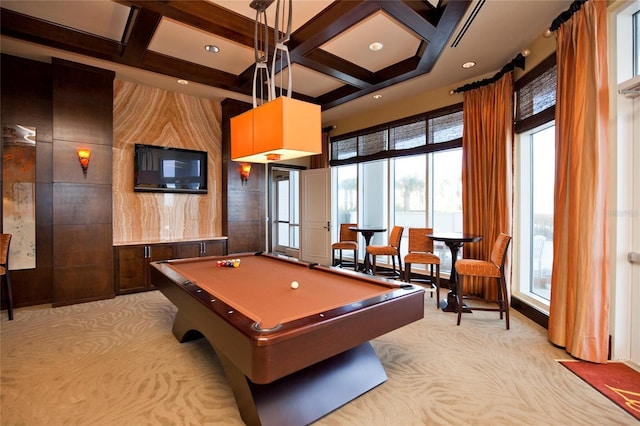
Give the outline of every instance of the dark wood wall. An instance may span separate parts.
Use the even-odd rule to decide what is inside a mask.
[[[223,205],[222,234],[228,236],[228,252],[232,253],[266,251],[266,214],[265,210],[266,190],[265,185],[266,179],[265,172],[266,168],[264,164],[252,164],[250,175],[246,184],[242,185],[238,170],[240,164],[231,160],[230,155],[230,118],[249,110],[253,105],[231,99],[227,99],[222,102],[222,194]]]
[[[53,306],[103,299],[115,296],[113,274],[112,197],[113,94],[114,72],[86,66],[53,58],[53,199],[54,289]],[[87,174],[83,174],[77,155],[79,148],[86,148],[92,151]]]
[[[55,306],[114,297],[112,246],[112,168],[112,136],[113,72],[54,59],[51,65],[6,55],[2,55],[1,80],[1,126],[19,124],[36,127],[36,269],[11,271],[15,307],[51,302]],[[91,149],[89,169],[85,179],[77,157],[79,147]]]

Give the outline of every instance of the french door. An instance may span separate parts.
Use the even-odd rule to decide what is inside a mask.
[[[285,254],[294,257],[298,257],[300,245],[300,214],[299,191],[299,182],[300,170],[274,167],[271,170],[271,240],[270,245],[273,252]]]

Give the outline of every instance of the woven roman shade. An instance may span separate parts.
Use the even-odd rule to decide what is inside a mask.
[[[516,83],[516,97],[515,106],[516,110],[515,121],[515,132],[518,133],[530,130],[544,123],[554,119],[556,98],[557,72],[557,67],[555,63],[555,57],[553,54]]]
[[[428,119],[428,144],[435,144],[447,142],[462,138],[463,132],[463,110],[458,111],[443,115],[434,117]]]
[[[382,125],[335,137],[331,139],[331,151],[330,165],[335,166],[412,155],[423,154],[438,150],[455,148],[461,146],[463,127],[463,116],[462,103],[408,118],[387,123]]]
[[[398,150],[414,148],[426,145],[426,123],[424,119],[419,121],[400,125],[390,128],[390,137],[389,150]]]

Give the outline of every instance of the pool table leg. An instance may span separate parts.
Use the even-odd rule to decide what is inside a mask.
[[[203,334],[196,330],[195,329],[191,320],[187,315],[182,314],[182,310],[179,308],[175,316],[174,323],[172,328],[172,332],[175,338],[181,343],[182,343],[199,338],[204,337]]]
[[[253,383],[225,357],[217,352],[235,396],[242,419],[249,425],[305,425],[313,422],[386,381],[387,377],[379,358],[368,341],[361,345],[271,383],[262,385]]]
[[[261,425],[259,413],[250,388],[250,380],[237,368],[233,364],[230,360],[219,351],[216,351],[216,354],[220,360],[228,382],[231,387],[241,416],[246,425]]]

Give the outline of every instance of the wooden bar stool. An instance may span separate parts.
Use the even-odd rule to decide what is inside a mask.
[[[498,298],[497,303],[498,307],[494,308],[486,307],[467,307],[472,310],[487,311],[500,311],[500,319],[503,319],[503,312],[506,317],[506,329],[509,330],[509,297],[504,274],[504,266],[507,255],[507,249],[511,240],[509,235],[501,233],[496,240],[493,246],[489,261],[470,259],[462,259],[456,262],[455,268],[458,275],[457,286],[457,325],[460,325],[461,317],[463,309],[464,290],[463,289],[463,276],[470,276],[495,278],[497,282]]]
[[[428,281],[432,289],[431,296],[436,293],[436,308],[439,308],[440,269],[440,258],[433,253],[434,249],[433,241],[426,236],[433,233],[433,228],[409,228],[408,233],[409,238],[408,245],[408,254],[404,256],[405,270],[405,274],[404,279],[407,283],[411,281],[411,268],[412,264],[421,264],[430,266],[430,277]]]
[[[358,253],[357,232],[350,230],[349,227],[356,227],[358,224],[340,224],[340,230],[339,241],[332,244],[332,266],[340,265],[342,267],[345,263],[343,260],[343,250],[353,250],[353,266],[356,272],[358,268]],[[336,262],[335,254],[336,250],[339,250],[339,262]]]
[[[393,276],[401,279],[403,278],[402,261],[400,255],[400,244],[404,228],[401,226],[394,226],[389,237],[388,245],[371,245],[367,246],[366,253],[367,256],[372,255],[373,261],[369,263],[372,265],[372,273],[376,275],[376,260],[377,256],[384,255],[391,256],[393,271],[392,270]],[[398,261],[398,271],[396,271],[395,261],[396,257]]]

